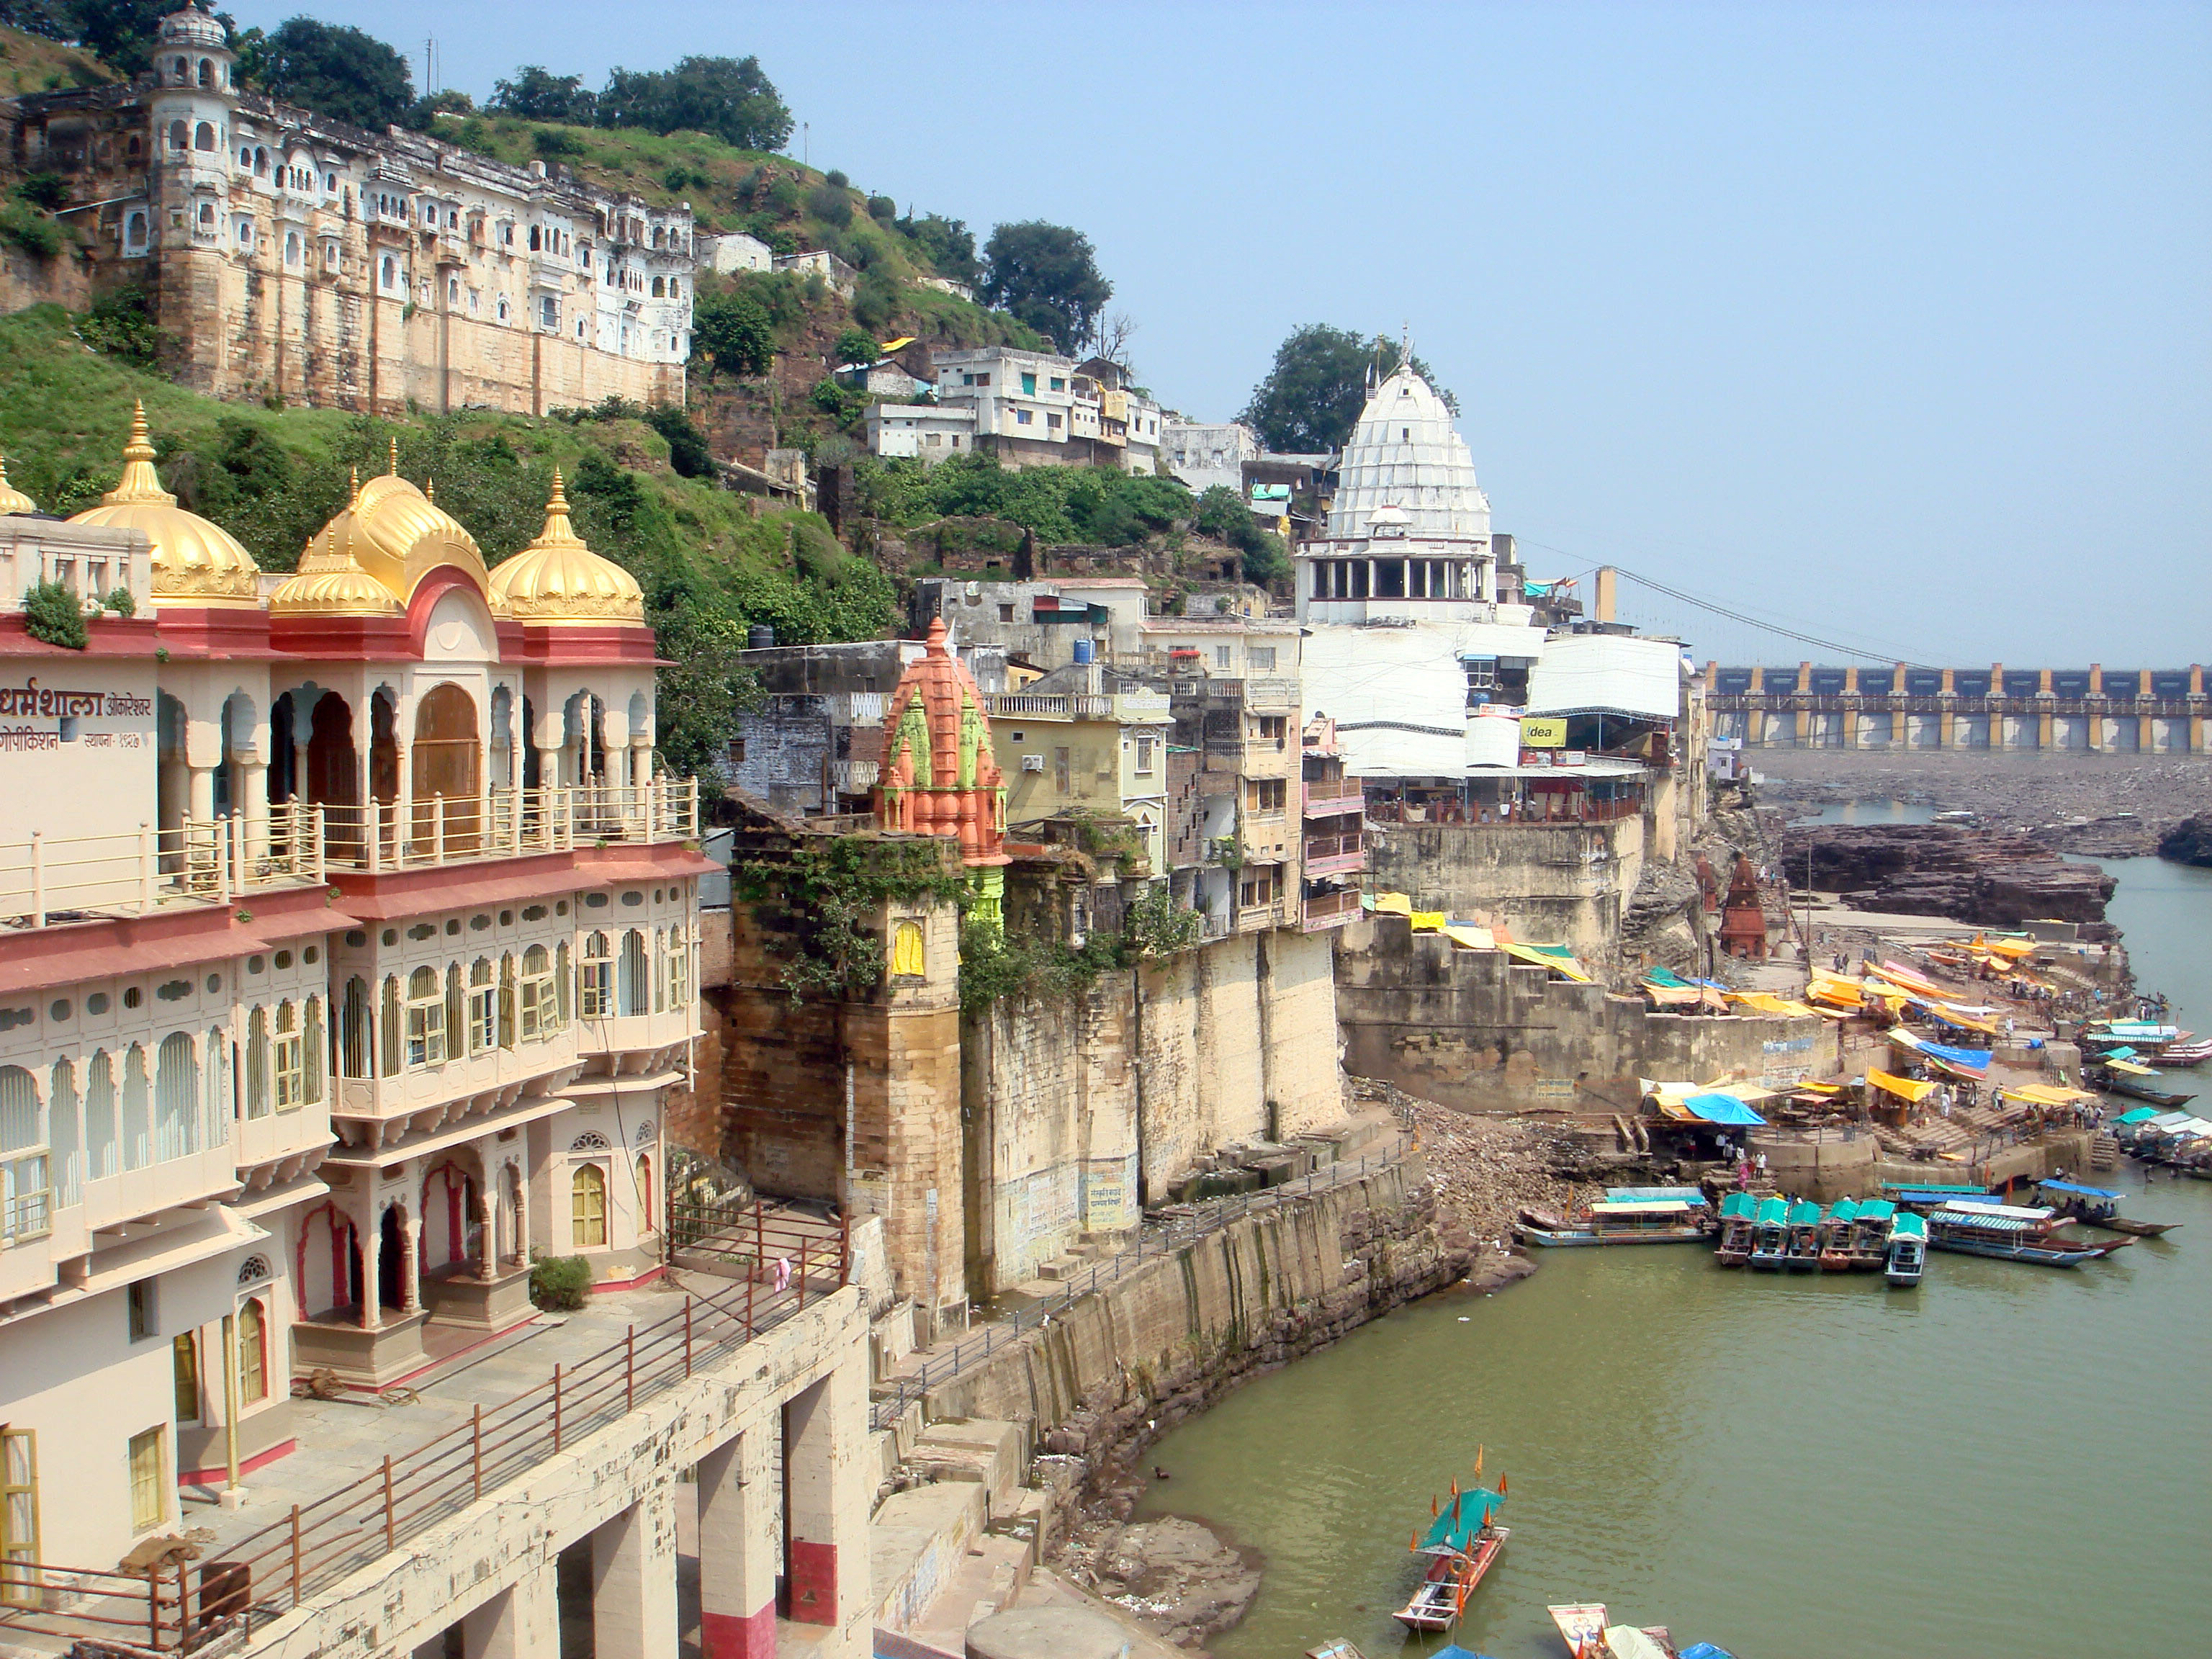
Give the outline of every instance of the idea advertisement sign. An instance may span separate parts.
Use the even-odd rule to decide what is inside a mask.
[[[1565,717],[1546,717],[1523,716],[1520,722],[1522,747],[1528,749],[1557,750],[1565,747],[1567,722]]]

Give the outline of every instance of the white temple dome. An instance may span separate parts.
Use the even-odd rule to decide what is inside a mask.
[[[1338,490],[1332,502],[1327,534],[1332,538],[1356,538],[1382,528],[1394,534],[1458,539],[1486,538],[1490,529],[1490,504],[1477,482],[1470,450],[1454,428],[1449,409],[1419,374],[1405,366],[1383,380],[1370,395],[1342,455]]]

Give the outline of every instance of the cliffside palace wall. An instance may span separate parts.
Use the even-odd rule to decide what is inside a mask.
[[[223,26],[207,14],[183,11],[164,20],[154,70],[131,83],[27,95],[0,103],[11,167],[60,174],[70,190],[63,221],[85,233],[90,246],[77,259],[93,291],[143,283],[182,384],[219,398],[268,398],[379,415],[479,407],[534,415],[618,396],[642,403],[682,401],[690,343],[694,264],[692,215],[601,190],[538,162],[516,167],[398,127],[374,134],[242,89]],[[12,272],[3,298],[16,306],[60,295],[53,281]]]

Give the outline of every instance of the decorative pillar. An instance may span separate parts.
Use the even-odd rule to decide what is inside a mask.
[[[187,817],[194,823],[204,825],[211,823],[215,817],[215,768],[211,766],[193,766],[189,769]]]
[[[464,1659],[541,1659],[561,1650],[556,1561],[550,1558],[528,1564],[515,1583],[465,1616],[460,1624]]]
[[[243,759],[240,767],[248,858],[258,862],[269,857],[270,849],[270,811],[268,795],[269,765],[256,754]]]
[[[764,1428],[756,1428],[702,1457],[696,1469],[702,1659],[775,1659],[776,1643],[775,1598],[777,1571],[773,1530],[777,1493],[770,1466],[769,1437]]]
[[[372,1206],[373,1224],[356,1224],[362,1263],[361,1328],[372,1331],[381,1328],[380,1297],[380,1262],[381,1231],[380,1217]]]
[[[489,1284],[497,1277],[498,1240],[492,1174],[495,1168],[488,1153],[479,1150],[480,1176],[477,1184],[477,1219],[479,1231],[479,1247],[477,1254],[478,1281]]]
[[[875,1476],[866,1459],[867,1364],[865,1338],[848,1344],[826,1376],[793,1397],[784,1407],[788,1616],[793,1622],[840,1627],[856,1617],[870,1601],[868,1525]]]
[[[403,1312],[410,1317],[423,1311],[421,1293],[421,1262],[423,1225],[422,1218],[410,1210],[404,1212],[404,1268],[402,1278],[403,1293]]]

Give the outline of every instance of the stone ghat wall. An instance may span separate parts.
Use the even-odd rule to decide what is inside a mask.
[[[1406,919],[1384,915],[1351,924],[1337,954],[1337,1005],[1348,1072],[1392,1083],[1418,1097],[1464,1110],[1510,1112],[1535,1109],[1630,1113],[1638,1109],[1640,1079],[1711,1081],[1732,1073],[1774,1085],[1830,1077],[1841,1068],[1836,1024],[1825,1019],[1782,1016],[1689,1017],[1650,1013],[1640,998],[1621,997],[1598,985],[1553,981],[1543,969],[1518,964],[1500,952],[1461,951],[1437,933],[1413,933]]]
[[[1417,908],[1442,909],[1460,916],[1490,915],[1503,920],[1522,939],[1566,944],[1591,960],[1606,960],[1616,952],[1625,904],[1641,878],[1646,858],[1645,822],[1641,816],[1593,823],[1393,823],[1383,829],[1372,855],[1377,889],[1407,892]]]
[[[1152,1437],[1200,1411],[1238,1382],[1327,1346],[1370,1319],[1464,1277],[1472,1261],[1467,1238],[1440,1229],[1433,1190],[1418,1154],[1362,1178],[1235,1223],[1185,1249],[1143,1264],[971,1373],[928,1395],[927,1417],[1030,1420],[1042,1451],[1082,1458],[1093,1488],[1118,1481]]]

